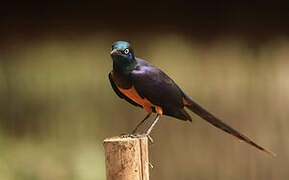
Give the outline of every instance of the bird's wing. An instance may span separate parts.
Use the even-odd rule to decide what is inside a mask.
[[[159,69],[153,66],[142,66],[138,68],[138,69],[131,72],[130,77],[135,88],[138,93],[142,98],[146,98],[147,99],[153,104],[162,107],[169,107],[182,108],[183,106],[182,98],[183,96],[181,91],[172,79],[171,79],[163,72]]]
[[[112,87],[115,92],[120,98],[124,99],[128,102],[135,106],[142,107],[142,106],[136,103],[125,95],[120,91],[119,90],[113,80],[112,77],[111,73],[109,73],[109,79]]]

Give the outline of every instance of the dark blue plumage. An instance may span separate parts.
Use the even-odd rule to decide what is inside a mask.
[[[175,117],[182,120],[191,120],[190,116],[186,112],[183,108],[184,108],[183,97],[184,99],[184,94],[174,81],[170,78],[162,71],[158,68],[141,59],[136,59],[138,65],[136,69],[131,72],[130,77],[133,83],[136,90],[142,98],[146,98],[153,104],[159,106],[163,108],[163,114]]]
[[[133,49],[128,42],[122,41],[117,41],[112,46],[111,56],[113,60],[113,71],[108,75],[113,89],[119,97],[124,99],[135,106],[142,107],[148,114],[143,121],[140,122],[134,130],[133,134],[135,133],[137,128],[149,117],[152,112],[156,113],[157,116],[151,126],[144,135],[149,135],[152,129],[162,114],[183,120],[187,120],[191,121],[191,118],[184,108],[186,107],[214,126],[226,132],[242,141],[244,141],[260,150],[268,153],[274,155],[273,153],[255,143],[249,138],[234,129],[220,120],[196,103],[180,89],[176,83],[167,75],[163,71],[144,60],[135,57]]]
[[[183,108],[184,108],[183,100],[184,94],[181,90],[172,79],[169,78],[166,74],[156,67],[146,61],[139,58],[135,58],[136,64],[136,68],[130,72],[126,79],[118,80],[116,83],[119,83],[119,87],[126,89],[130,88],[133,84],[135,88],[138,93],[142,98],[146,98],[153,104],[159,106],[163,108],[163,114],[165,115],[172,116],[179,119],[184,120],[191,120],[191,118],[188,114]],[[137,106],[142,107],[142,106],[132,101],[123,94],[116,88],[113,88],[120,97],[123,98],[132,104]],[[115,83],[112,79],[111,74],[110,75],[110,82],[112,83],[112,87],[116,87]],[[127,87],[128,83],[131,85]],[[154,113],[155,111],[153,108],[152,110]]]

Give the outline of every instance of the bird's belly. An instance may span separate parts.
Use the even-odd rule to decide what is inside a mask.
[[[133,85],[130,89],[123,89],[118,87],[119,90],[126,96],[132,100],[136,103],[142,106],[147,113],[151,113],[152,111],[153,106],[158,114],[162,114],[163,112],[161,107],[154,105],[147,99],[146,98],[142,98],[137,92],[134,87]]]

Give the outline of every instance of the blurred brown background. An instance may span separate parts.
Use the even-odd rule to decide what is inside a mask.
[[[274,1],[234,2],[228,1],[212,2],[196,1],[192,2],[180,1],[172,2],[166,1],[145,3],[129,1],[112,2],[76,3],[31,2],[2,4],[0,10],[0,180],[52,180],[59,179],[88,180],[105,179],[105,173],[102,140],[107,137],[130,131],[145,115],[141,109],[132,106],[117,97],[111,88],[107,76],[112,67],[112,62],[109,54],[113,41],[124,40],[131,42],[135,50],[136,56],[146,59],[163,69],[196,101],[229,124],[278,154],[275,159],[243,143],[239,143],[224,133],[212,127],[194,114],[192,123],[184,122],[165,117],[158,123],[152,135],[156,143],[150,146],[151,161],[155,168],[151,170],[151,179],[182,180],[196,179],[249,180],[288,179],[289,151],[288,137],[289,133],[289,37],[288,4]]]

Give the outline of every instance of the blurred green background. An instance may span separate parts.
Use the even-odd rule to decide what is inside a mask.
[[[112,4],[103,2],[90,4],[63,4],[57,8],[54,3],[38,4],[9,4],[1,7],[0,58],[0,180],[53,180],[57,179],[90,180],[105,180],[104,154],[102,142],[104,138],[131,131],[146,114],[140,109],[132,106],[115,95],[109,84],[108,75],[112,68],[110,54],[111,44],[117,40],[128,40],[133,46],[137,57],[144,58],[162,69],[178,83],[183,90],[201,105],[226,122],[277,154],[274,158],[232,138],[221,131],[214,128],[192,113],[193,123],[188,123],[164,116],[152,132],[155,143],[150,146],[150,160],[154,167],[150,171],[152,179],[181,180],[196,179],[248,180],[263,179],[288,179],[289,151],[288,135],[289,99],[289,38],[286,6],[274,3],[267,3],[263,6],[256,4],[228,3],[180,3],[162,4],[153,6],[144,4],[134,5],[128,3]],[[125,9],[119,8],[126,5]]]

